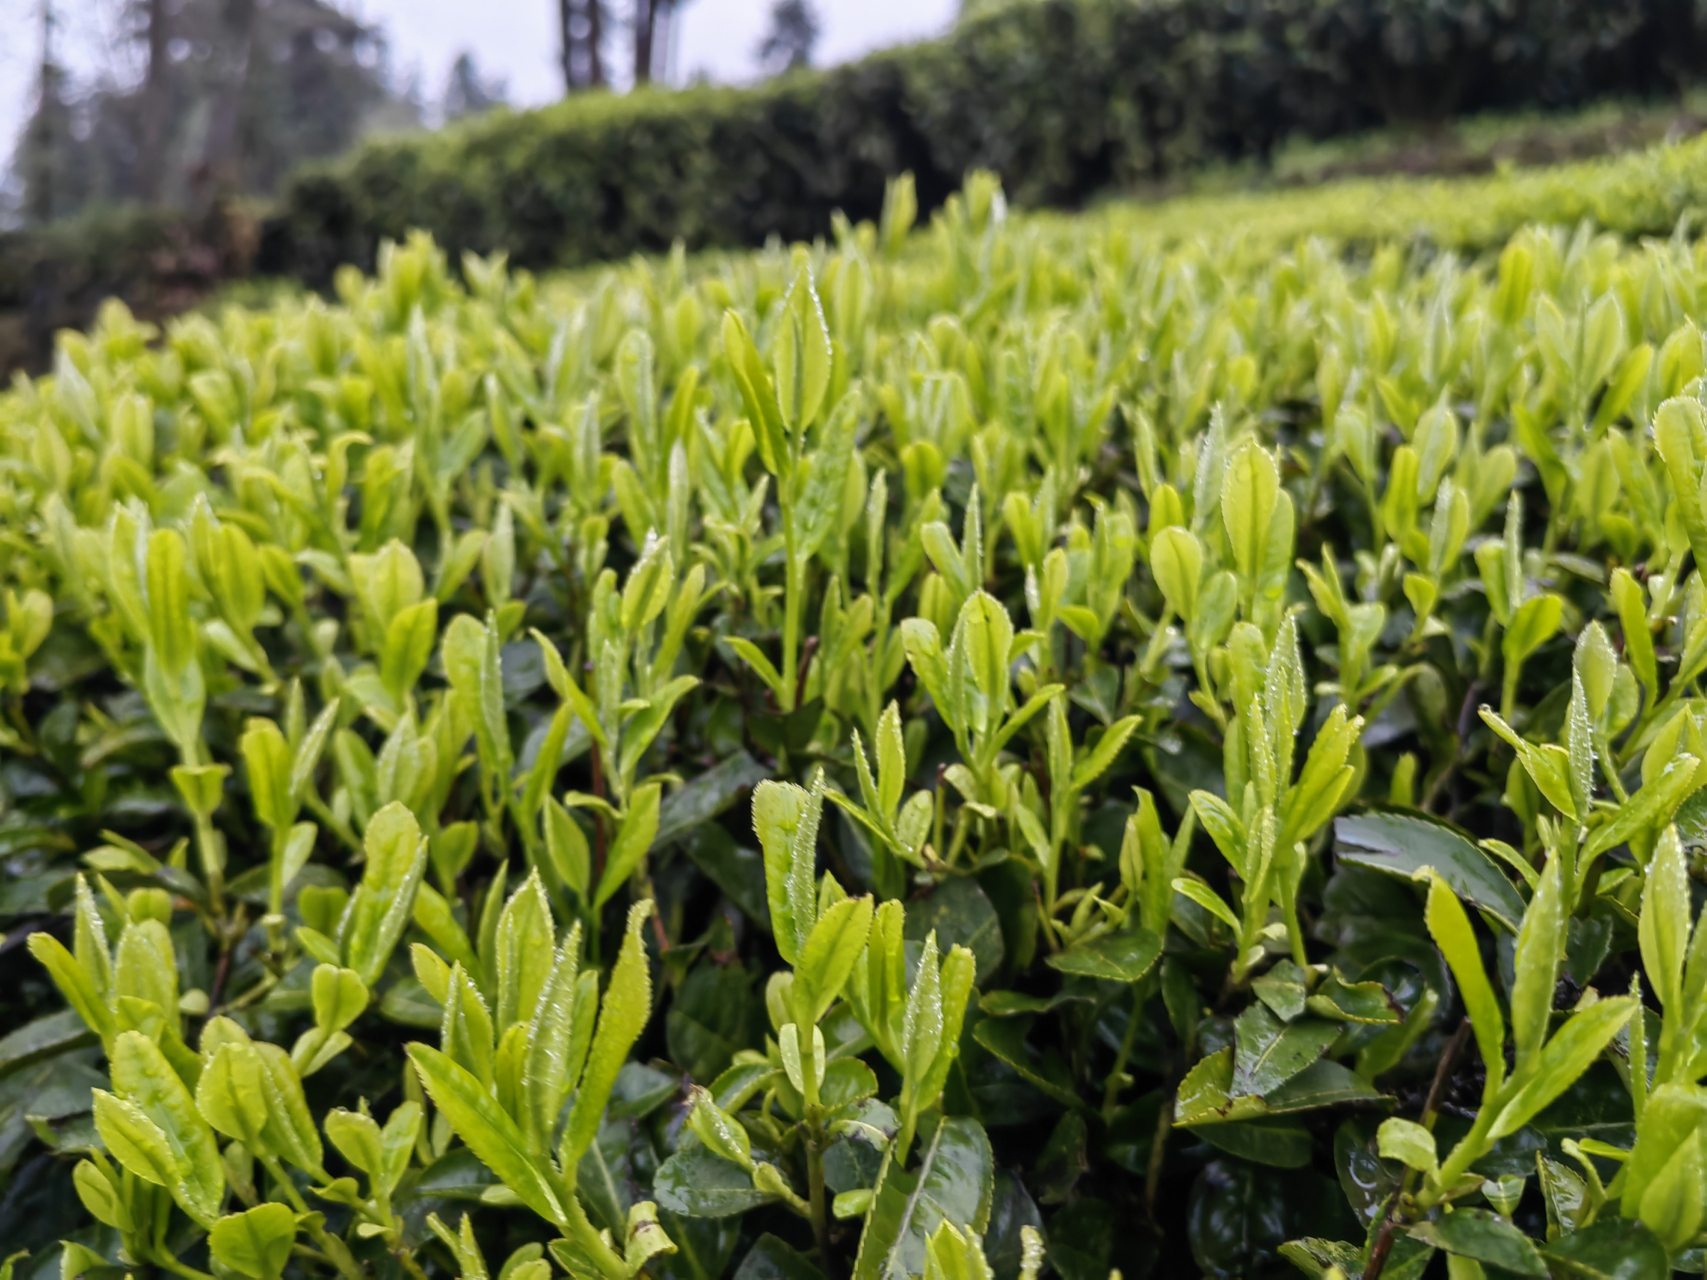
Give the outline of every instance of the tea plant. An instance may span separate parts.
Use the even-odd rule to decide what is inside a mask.
[[[1694,917],[1707,830],[1707,350],[1699,327],[1707,254],[1685,234],[1646,244],[1530,226],[1485,260],[1394,243],[1160,237],[1138,212],[1010,219],[994,180],[977,174],[918,233],[910,183],[893,184],[880,225],[839,223],[834,243],[692,262],[679,253],[576,279],[540,280],[470,256],[458,280],[426,239],[390,248],[376,277],[340,276],[338,299],[180,319],[160,334],[113,305],[90,335],[63,334],[54,373],[0,395],[0,972],[0,1234],[12,1276],[302,1277],[1001,1280],[1156,1275],[1659,1275],[1701,1268],[1707,1232],[1707,933]]]

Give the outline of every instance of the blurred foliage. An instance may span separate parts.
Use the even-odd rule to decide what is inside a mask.
[[[141,47],[142,71],[134,83],[104,79],[85,89],[39,98],[12,159],[21,210],[34,220],[65,218],[86,209],[135,201],[159,202],[170,207],[205,206],[213,195],[269,195],[300,162],[342,154],[381,121],[393,130],[415,121],[416,111],[393,91],[381,32],[318,0],[276,0],[262,4],[208,0],[185,0],[171,5],[132,4],[125,13],[136,18],[129,42]],[[149,68],[149,19],[154,11],[166,25],[160,66]],[[122,64],[129,50],[114,53]]]
[[[1519,6],[1478,0],[1284,0],[1253,5],[1237,0],[1028,0],[966,15],[947,36],[811,75],[790,76],[758,87],[587,97],[422,138],[378,141],[331,165],[306,168],[289,183],[263,249],[263,268],[323,282],[339,262],[371,263],[379,241],[424,228],[452,252],[502,250],[530,269],[607,260],[637,251],[759,244],[769,235],[804,239],[823,234],[835,209],[855,219],[876,217],[885,177],[910,169],[924,209],[935,209],[973,167],[996,171],[1016,205],[1077,206],[1101,192],[1158,180],[1214,162],[1267,157],[1288,137],[1332,137],[1385,122],[1430,123],[1489,108],[1568,107],[1606,96],[1675,92],[1695,65],[1695,8],[1668,0],[1556,0]]]

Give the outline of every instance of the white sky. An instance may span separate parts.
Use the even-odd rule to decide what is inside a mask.
[[[404,72],[417,71],[428,98],[439,95],[451,62],[463,48],[472,52],[484,75],[507,78],[512,101],[528,106],[553,100],[562,92],[556,62],[555,0],[333,0],[387,29],[395,67]],[[702,72],[717,81],[739,82],[755,76],[755,48],[765,28],[771,0],[683,0],[677,25],[678,44],[671,57],[673,78],[680,83]],[[813,0],[823,28],[814,61],[824,64],[848,60],[876,48],[937,34],[950,24],[959,0]],[[41,0],[0,0],[0,156],[8,153],[33,97],[39,50]],[[53,0],[61,25],[62,56],[83,74],[101,64],[118,67],[111,49],[123,0]],[[612,46],[612,60],[621,67],[628,59],[620,31]],[[612,7],[620,16],[628,12],[627,0],[613,0]]]

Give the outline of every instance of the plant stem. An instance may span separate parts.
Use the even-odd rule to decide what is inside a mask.
[[[1300,968],[1307,969],[1309,965],[1307,951],[1297,909],[1297,885],[1288,885],[1281,894],[1280,904],[1294,962]]]
[[[427,1276],[413,1256],[412,1250],[405,1248],[393,1249],[393,1254],[415,1280],[428,1280]]]
[[[304,794],[304,802],[320,823],[332,832],[352,854],[361,855],[364,851],[363,846],[346,822],[339,819],[330,809],[311,786]]]
[[[602,880],[606,859],[606,846],[607,840],[604,811],[595,806],[592,811],[594,830],[594,864],[589,884],[594,887]],[[590,745],[591,781],[594,797],[605,799],[606,790],[601,749],[595,740]],[[590,935],[590,954],[596,964],[600,958],[599,911],[588,909],[588,927]]]
[[[826,1275],[835,1280],[837,1271],[830,1245],[828,1215],[823,1161],[824,1141],[821,1106],[814,1104],[807,1108],[806,1148],[810,1215],[815,1238],[820,1255],[820,1264]]]
[[[1171,1131],[1176,1102],[1175,1088],[1170,1085],[1164,1092],[1158,1115],[1146,1172],[1144,1194],[1146,1209],[1153,1227],[1155,1224],[1155,1205],[1159,1190],[1163,1167],[1166,1141]]]
[[[1421,1124],[1432,1131],[1441,1098],[1456,1061],[1471,1034],[1472,1025],[1467,1016],[1461,1022],[1438,1062],[1420,1120]],[[1391,1250],[1402,1207],[1416,1176],[1415,1170],[1407,1170],[1400,1191],[1394,1195],[1391,1205],[1374,1242],[1362,1280],[1377,1280]],[[1471,1134],[1454,1149],[1454,1156],[1466,1149],[1470,1139],[1482,1125],[1482,1116],[1492,1116],[1492,1109],[1484,1104]]]
[[[330,1235],[314,1215],[305,1218],[305,1224],[310,1235],[346,1280],[365,1280],[364,1273],[342,1241]],[[309,1209],[300,1193],[275,1157],[257,1156],[258,1160],[284,1194],[298,1214],[309,1215]]]
[[[1114,1066],[1106,1082],[1102,1111],[1105,1123],[1112,1120],[1124,1073],[1129,1060],[1142,1008],[1147,998],[1149,984],[1148,975],[1133,986],[1133,1005]]]
[[[223,856],[219,847],[217,834],[208,815],[197,813],[195,817],[196,845],[202,866],[204,883],[207,889],[211,913],[217,916],[223,914],[224,898]]]
[[[628,1273],[624,1260],[607,1240],[593,1227],[572,1188],[569,1188],[565,1203],[567,1220],[565,1232],[598,1267],[609,1280],[628,1280]]]
[[[782,678],[779,692],[780,710],[786,714],[795,710],[797,703],[797,687],[794,683],[799,643],[799,615],[803,590],[803,567],[796,556],[793,521],[785,506],[784,514],[785,568],[784,619],[781,662],[779,669]]]
[[[183,1264],[168,1251],[161,1249],[153,1251],[155,1264],[165,1270],[180,1276],[187,1280],[215,1280],[212,1276]]]

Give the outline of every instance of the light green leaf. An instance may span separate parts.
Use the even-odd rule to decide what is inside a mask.
[[[631,797],[627,812],[608,853],[605,867],[593,899],[595,908],[602,907],[629,878],[649,849],[658,828],[661,787],[660,783],[652,782],[637,788]]]
[[[289,1258],[296,1231],[296,1217],[286,1205],[266,1202],[244,1212],[223,1217],[213,1225],[209,1233],[209,1244],[215,1259],[225,1267],[253,1280],[277,1280]]]
[[[796,1020],[806,1026],[816,1026],[840,994],[865,946],[874,912],[874,900],[868,895],[855,899],[843,899],[829,907],[816,921],[796,961],[793,994]]]
[[[905,1280],[924,1271],[927,1243],[942,1222],[952,1222],[979,1234],[987,1231],[993,1192],[993,1160],[988,1139],[978,1122],[966,1117],[945,1118],[923,1134],[916,1168],[904,1171],[892,1158],[886,1158],[866,1220],[853,1272],[854,1280]]]
[[[371,990],[413,914],[415,896],[427,863],[427,843],[414,816],[402,803],[394,801],[373,815],[363,839],[367,860],[361,881],[347,908],[337,937],[345,962]]]
[[[1637,1000],[1629,996],[1605,999],[1573,1015],[1546,1044],[1527,1077],[1513,1076],[1514,1094],[1501,1108],[1489,1136],[1496,1140],[1519,1129],[1568,1088],[1591,1065],[1637,1010]]]
[[[138,1031],[120,1033],[114,1043],[110,1067],[115,1094],[140,1117],[151,1122],[166,1144],[173,1161],[173,1176],[165,1184],[179,1205],[195,1220],[207,1226],[217,1215],[224,1189],[224,1173],[214,1135],[185,1085],[154,1042]],[[151,1159],[149,1168],[158,1168]]]
[[[263,1085],[260,1061],[252,1046],[245,1041],[222,1044],[209,1061],[197,1082],[195,1098],[199,1112],[213,1128],[228,1137],[241,1142],[251,1151],[263,1155],[271,1154],[264,1138],[268,1117],[268,1101]]]
[[[794,964],[815,920],[815,899],[812,891],[818,825],[821,813],[822,775],[817,775],[811,793],[791,783],[766,781],[754,789],[752,803],[753,825],[764,854],[767,897],[773,934],[784,963]]]
[[[1683,850],[1675,827],[1668,826],[1656,845],[1643,888],[1638,934],[1644,972],[1664,1010],[1676,1017],[1681,1014],[1685,957],[1689,942],[1691,896]]]
[[[1141,717],[1135,715],[1123,718],[1107,728],[1092,751],[1075,765],[1072,772],[1072,785],[1077,791],[1087,787],[1103,774],[1115,761],[1131,735],[1140,724]]]
[[[1174,891],[1192,900],[1223,922],[1238,935],[1241,925],[1232,910],[1209,886],[1198,880],[1181,877],[1173,880],[1172,887]]]
[[[1480,950],[1468,917],[1454,892],[1439,875],[1431,879],[1425,915],[1428,929],[1456,978],[1485,1066],[1491,1076],[1503,1077],[1505,1026],[1504,1019],[1482,963]]]
[[[516,1023],[532,1021],[540,997],[555,966],[555,924],[542,880],[536,869],[511,897],[500,916],[495,940],[496,978],[495,1033],[500,1036]]]
[[[1510,992],[1512,1033],[1516,1049],[1515,1075],[1523,1075],[1539,1052],[1548,1029],[1559,965],[1563,958],[1566,916],[1562,900],[1561,872],[1558,858],[1551,858],[1543,870],[1538,887],[1528,907],[1516,944],[1514,962],[1515,980]]]
[[[525,1139],[516,1125],[474,1076],[443,1054],[421,1043],[412,1043],[407,1050],[433,1103],[445,1116],[456,1134],[492,1172],[536,1213],[561,1227],[566,1225],[565,1212],[549,1177],[529,1154]]]
[[[1127,933],[1103,935],[1087,943],[1082,943],[1046,957],[1050,966],[1065,973],[1128,983],[1138,981],[1153,967],[1162,950],[1162,939],[1145,928],[1139,927]]]
[[[563,1140],[563,1164],[567,1167],[576,1163],[595,1137],[612,1088],[630,1050],[647,1023],[651,1009],[651,975],[640,929],[655,907],[651,899],[641,899],[630,908],[623,939],[599,1013],[598,1022]]]

